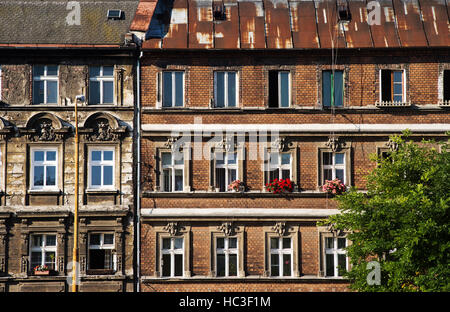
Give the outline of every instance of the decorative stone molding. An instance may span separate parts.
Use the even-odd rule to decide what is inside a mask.
[[[276,222],[276,224],[271,228],[279,237],[284,236],[285,233],[287,229],[286,222]]]
[[[20,271],[22,273],[26,273],[28,269],[28,256],[22,256],[21,260]]]
[[[342,230],[338,229],[336,229],[335,224],[329,224],[327,227],[327,231],[332,233],[334,237],[342,236],[345,233]]]
[[[114,142],[122,139],[126,132],[126,126],[120,126],[115,118],[106,114],[101,113],[97,113],[89,117],[85,124],[84,128],[79,131],[84,136],[87,141],[94,142]]]
[[[217,141],[216,147],[222,149],[227,152],[229,152],[236,149],[237,147],[236,143],[235,142],[234,137],[228,136],[224,137],[222,137],[222,140],[218,142]]]
[[[65,269],[65,265],[64,256],[60,256],[59,258],[58,256],[58,272],[63,273]]]
[[[232,222],[224,222],[216,228],[218,229],[218,230],[224,233],[227,237],[232,235],[234,231],[234,226]]]
[[[172,236],[176,236],[178,234],[179,230],[178,222],[170,222],[162,229],[164,230],[170,234]]]
[[[169,137],[167,141],[164,143],[164,147],[168,148],[169,149],[173,152],[176,151],[179,145],[179,142],[177,145],[177,142],[179,138],[177,137]]]
[[[398,143],[394,141],[391,139],[389,139],[388,142],[385,143],[385,146],[387,146],[391,152],[394,152],[398,150]]]
[[[70,128],[67,126],[63,126],[62,122],[55,116],[47,113],[40,113],[32,117],[31,117],[26,126],[26,127],[19,129],[19,133],[26,135],[28,140],[31,142],[46,142],[59,141],[63,140],[70,131]]]
[[[0,259],[0,273],[5,273],[6,267],[6,261],[4,256],[1,256]]]
[[[331,136],[325,144],[325,146],[329,147],[333,152],[339,151],[341,149],[346,145],[345,142],[341,142],[338,137]]]
[[[288,149],[293,147],[293,143],[288,140],[287,138],[283,137],[278,137],[273,141],[271,143],[271,149],[276,151],[281,152],[285,151]]]

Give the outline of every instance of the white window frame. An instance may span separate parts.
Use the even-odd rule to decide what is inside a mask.
[[[166,278],[183,277],[184,277],[185,271],[184,257],[185,257],[184,251],[185,247],[185,238],[184,236],[182,237],[161,237],[160,261],[160,268],[161,276]],[[170,264],[170,276],[163,276],[163,255],[167,255],[165,254],[169,254],[171,263]],[[182,274],[181,276],[175,275],[175,255],[179,255],[180,253],[182,256]],[[163,240],[166,239],[170,239],[170,249],[163,249]],[[182,248],[180,249],[175,249],[175,239],[181,239],[182,241]]]
[[[215,254],[216,259],[215,264],[216,262],[216,274],[217,276],[218,268],[218,255],[225,255],[225,275],[220,277],[238,277],[239,275],[239,238],[237,237],[222,237],[218,236],[214,239],[216,239],[216,255]],[[234,276],[235,275],[230,276],[229,271],[229,255],[231,254],[236,255],[236,275]],[[229,239],[236,239],[236,247],[234,248],[230,248],[229,245]],[[224,239],[224,248],[217,248],[218,244],[217,241],[220,239]]]
[[[33,104],[49,104],[53,105],[58,104],[58,97],[57,95],[57,100],[56,103],[48,103],[47,100],[47,82],[50,81],[56,81],[57,83],[57,87],[56,91],[59,96],[59,66],[57,65],[33,65],[36,66],[44,66],[44,75],[42,76],[35,76],[34,73],[34,67],[32,68],[33,74],[33,82],[36,81],[43,81],[44,83],[44,101],[43,103],[39,103],[35,102],[35,100],[33,96],[35,92],[32,92],[32,96]],[[55,76],[48,76],[47,74],[48,70],[48,66],[56,66],[57,68],[57,75]],[[33,89],[34,87],[34,82],[33,84]]]
[[[41,252],[41,264],[39,265],[45,265],[45,254],[48,252],[54,252],[55,256],[53,266],[54,264],[54,270],[56,270],[57,266],[56,260],[57,258],[57,247],[58,243],[57,234],[55,233],[35,233],[30,235],[30,239],[29,258],[30,264],[31,266],[32,253],[35,252]],[[42,246],[33,246],[34,237],[36,237],[37,236],[41,236],[42,238]],[[55,246],[47,246],[47,236],[55,236]],[[30,267],[30,271],[34,269],[34,267]]]
[[[228,170],[233,170],[233,168],[236,172],[236,179],[234,180],[239,180],[241,179],[239,175],[239,155],[238,151],[236,151],[228,153],[229,152],[216,151],[214,154],[214,165],[215,187],[218,183],[217,182],[217,170],[215,169],[221,169],[221,168],[225,169],[225,176],[224,174],[225,182],[225,192],[231,192],[231,190],[228,190],[228,186],[232,181],[228,182],[229,180]],[[228,164],[228,155],[231,154],[235,154],[235,164]],[[218,154],[222,154],[223,158],[223,164],[217,164],[217,156]]]
[[[93,146],[88,148],[88,188],[94,190],[113,190],[115,187],[115,165],[116,155],[114,147],[95,147]],[[92,185],[92,166],[101,166],[101,185]],[[103,174],[104,166],[112,166],[112,185],[104,185],[104,176]],[[92,151],[100,151],[102,156],[102,160],[98,161],[92,161]],[[103,160],[103,155],[105,151],[113,151],[113,160]]]
[[[344,173],[343,175],[344,177],[344,181],[340,181],[345,185],[347,185],[346,176],[346,157],[347,157],[345,152],[332,152],[324,151],[322,154],[322,165],[321,163],[322,169],[322,179],[321,183],[325,183],[325,170],[327,169],[331,169],[332,173],[332,180],[336,178],[336,169],[342,169]],[[326,153],[331,153],[332,155],[332,164],[330,165],[323,165],[324,159],[323,155]],[[335,155],[338,154],[343,154],[343,164],[340,164],[336,165],[335,162]]]
[[[338,255],[346,255],[346,260],[345,269],[348,270],[348,267],[349,263],[347,253],[344,249],[340,248],[338,248],[338,239],[345,239],[345,247],[349,246],[348,245],[348,241],[346,237],[335,237],[327,236],[324,241],[325,245],[324,244],[325,253],[324,266],[325,270],[324,272],[326,277],[340,277],[338,267]],[[334,269],[334,274],[335,275],[331,276],[326,275],[327,271],[327,269],[326,256],[330,254],[333,255],[333,263],[335,264]],[[333,239],[333,248],[327,248],[326,245],[326,240],[328,239]]]
[[[217,100],[217,73],[224,73],[224,107],[222,108],[235,108],[239,107],[239,76],[238,71],[228,70],[230,71],[221,70],[217,70],[219,71],[214,71],[214,108],[221,108],[223,107],[218,107],[216,106]],[[231,73],[235,73],[235,102],[235,106],[230,107],[228,103],[229,102],[228,93],[228,74]]]
[[[95,76],[93,77],[89,76],[89,81],[94,81],[99,82],[100,93],[99,98],[100,96],[100,103],[97,103],[93,104],[89,103],[89,104],[94,105],[114,105],[116,96],[115,92],[114,73],[114,66],[112,65],[104,65],[98,66],[90,66],[93,67],[100,67],[100,76]],[[113,82],[113,102],[111,103],[104,103],[103,90],[103,83],[106,82]],[[104,68],[105,67],[112,67],[113,69],[113,75],[111,76],[103,76]],[[91,92],[90,88],[88,92]]]
[[[278,96],[278,106],[276,107],[271,107],[269,102],[269,107],[272,108],[288,108],[292,107],[292,78],[291,71],[289,70],[269,70],[269,72],[274,71],[278,72],[277,73]],[[290,104],[286,107],[282,107],[281,104],[282,97],[281,86],[281,74],[283,73],[288,73],[288,104]]]
[[[160,155],[161,155],[161,162],[160,183],[160,189],[164,192],[183,192],[184,190],[185,167],[184,160],[184,153],[182,152],[183,157],[182,162],[183,163],[177,164],[175,163],[175,159],[174,155],[175,153],[167,151],[161,151]],[[182,170],[182,183],[183,181],[182,189],[178,191],[175,190],[175,171],[177,170]],[[168,170],[169,168],[172,181],[171,186],[171,190],[167,190],[164,188],[165,184],[164,170]],[[162,161],[163,157],[162,156],[165,152],[166,153],[171,155],[171,164],[169,165],[164,165]]]
[[[403,72],[402,73],[402,101],[398,103],[405,103],[406,101],[406,70],[404,69],[397,69],[381,68],[379,71],[379,100],[381,104],[383,102],[383,98],[382,71],[384,70],[388,70],[392,72],[399,71]],[[394,90],[392,90],[393,97],[391,98],[391,102],[394,102]],[[391,83],[394,84],[394,82]]]
[[[58,148],[54,147],[34,147],[30,149],[31,156],[30,165],[30,186],[31,190],[57,190],[59,181],[59,157]],[[34,171],[35,166],[44,166],[44,186],[38,186],[34,185]],[[46,166],[55,166],[55,185],[49,186],[45,185],[46,183],[46,177],[47,173]],[[44,161],[40,161],[36,162],[34,159],[35,155],[34,155],[36,151],[43,151],[45,156]],[[47,161],[46,159],[48,151],[53,151],[57,154],[54,161]]]
[[[160,73],[160,81],[161,85],[160,92],[160,107],[165,108],[181,108],[185,106],[185,71],[183,70],[165,70]],[[171,73],[172,83],[171,97],[172,96],[171,102],[171,106],[164,106],[164,76],[163,78],[164,73]],[[175,106],[176,100],[176,92],[175,75],[178,71],[182,73],[182,105],[180,106]]]
[[[110,232],[91,232],[90,234],[89,232],[88,243],[88,269],[92,269],[90,267],[91,264],[89,256],[89,251],[92,250],[111,250],[112,256],[112,260],[111,258],[112,264],[112,268],[115,272],[116,269],[117,261],[116,253],[114,252],[115,248],[115,237],[114,233]],[[100,245],[91,245],[91,235],[100,235]],[[104,235],[107,234],[112,235],[113,239],[113,243],[111,244],[105,244],[104,241]]]
[[[270,236],[269,239],[269,260],[270,276],[274,278],[281,277],[294,277],[294,256],[293,241],[293,237],[287,236],[289,237],[280,237]],[[284,276],[284,272],[283,257],[286,253],[291,256],[291,265],[290,271],[291,269],[290,275]],[[279,263],[279,276],[272,276],[272,261],[271,259],[273,254],[278,255]],[[273,249],[271,245],[271,239],[278,239],[278,248]],[[283,239],[290,239],[290,248],[283,248]]]
[[[279,179],[282,179],[282,171],[285,170],[289,170],[289,179],[292,180],[293,178],[293,165],[292,167],[293,160],[293,156],[291,152],[267,152],[266,155],[265,165],[266,177],[267,181],[265,181],[265,183],[269,183],[271,182],[269,178],[270,176],[270,172],[278,169]],[[287,154],[290,156],[290,160],[289,164],[282,164],[282,154]],[[276,155],[278,158],[278,162],[276,165],[272,164],[270,160],[272,155]]]

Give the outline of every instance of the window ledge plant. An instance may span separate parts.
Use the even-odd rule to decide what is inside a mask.
[[[245,186],[243,182],[239,180],[236,180],[232,182],[228,185],[228,190],[235,192],[243,192],[245,190]]]
[[[346,190],[346,186],[338,179],[335,179],[331,180],[325,180],[325,184],[322,186],[322,190],[323,192],[327,192],[329,194],[335,195],[339,195],[343,194]]]
[[[271,182],[270,183],[266,183],[266,190],[271,193],[276,194],[287,193],[291,193],[294,189],[294,183],[288,178],[286,179],[275,179]]]

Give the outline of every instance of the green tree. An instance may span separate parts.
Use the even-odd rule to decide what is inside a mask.
[[[351,282],[350,288],[359,291],[450,291],[450,267],[449,262],[450,240],[449,230],[450,174],[450,147],[448,142],[441,142],[441,152],[435,148],[438,144],[433,141],[424,141],[420,144],[407,140],[410,131],[405,131],[403,135],[390,137],[398,146],[397,151],[391,153],[389,158],[383,160],[375,155],[370,158],[379,164],[368,176],[367,193],[358,192],[354,187],[342,195],[336,197],[340,213],[331,217],[321,224],[331,225],[336,229],[348,231],[348,238],[352,243],[346,248],[353,267],[345,274]],[[372,269],[366,265],[371,261],[379,261],[381,276],[380,285],[369,285],[367,278]]]

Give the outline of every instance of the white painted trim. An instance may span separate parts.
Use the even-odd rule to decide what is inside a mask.
[[[141,216],[148,217],[326,217],[339,213],[339,209],[305,209],[301,208],[297,209],[279,209],[257,208],[188,208],[159,208],[154,209],[148,208],[143,208],[141,211]]]
[[[367,132],[401,132],[408,129],[414,132],[436,132],[443,133],[450,130],[450,123],[411,124],[202,124],[143,124],[141,130],[151,132],[175,132],[182,133],[188,131],[196,131],[215,132],[219,131],[240,132],[271,131],[281,132],[328,133],[331,131],[338,132],[354,133]]]

